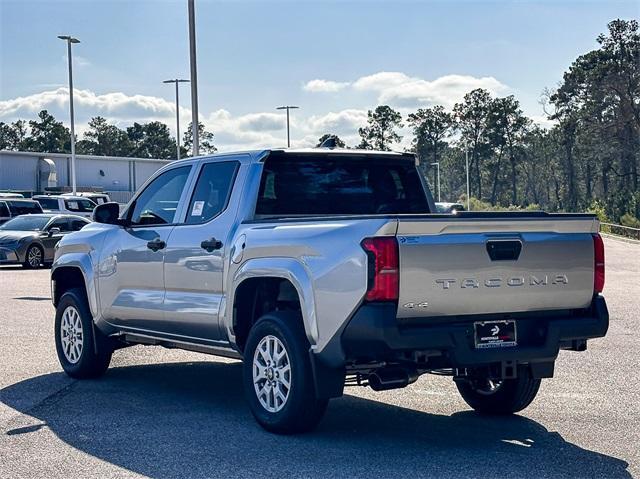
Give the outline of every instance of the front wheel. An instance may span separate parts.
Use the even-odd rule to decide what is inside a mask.
[[[39,246],[34,244],[28,247],[25,256],[25,260],[23,266],[28,269],[34,269],[38,268],[42,265],[44,258],[44,253],[43,249]]]
[[[61,298],[56,309],[55,328],[55,340],[58,359],[64,371],[71,377],[80,379],[93,378],[100,376],[108,369],[113,350],[108,338],[103,335],[98,329],[93,327],[93,321],[84,291],[79,288],[74,288],[65,293]]]
[[[320,422],[329,400],[316,398],[311,365],[309,357],[309,344],[302,325],[302,319],[299,313],[285,312],[272,312],[261,317],[251,329],[244,352],[243,379],[245,392],[252,413],[259,424],[268,431],[284,434],[305,432],[314,428]]]
[[[523,410],[533,401],[537,394],[541,383],[541,379],[536,379],[523,372],[519,377],[512,379],[499,380],[483,379],[456,381],[456,385],[462,397],[468,405],[481,414],[500,415],[511,414]]]

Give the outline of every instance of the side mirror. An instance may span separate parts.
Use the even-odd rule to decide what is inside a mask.
[[[56,227],[51,227],[53,228],[49,229],[48,234],[49,237],[60,234],[61,231],[60,228]]]
[[[119,207],[118,203],[112,202],[104,203],[99,205],[94,208],[92,216],[93,221],[100,223],[118,225],[123,223],[119,219]]]

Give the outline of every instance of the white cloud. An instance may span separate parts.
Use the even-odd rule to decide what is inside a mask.
[[[128,119],[143,120],[151,118],[164,118],[175,114],[175,104],[161,98],[151,96],[137,95],[130,96],[120,92],[97,94],[89,90],[74,89],[74,106],[81,112],[86,112],[93,116],[97,115],[110,116],[122,119]],[[69,92],[68,88],[63,87],[53,90],[45,91],[24,97],[20,97],[0,102],[0,118],[9,117],[28,117],[43,109],[51,110],[55,112],[68,109]]]
[[[349,82],[340,82],[328,80],[320,79],[313,79],[315,80],[308,81],[303,87],[304,90],[310,92],[336,92],[344,89],[349,86]]]
[[[376,94],[378,103],[383,103],[402,108],[414,108],[431,105],[440,104],[446,108],[450,108],[472,89],[483,88],[495,95],[508,91],[508,87],[493,77],[477,77],[466,75],[446,75],[431,81],[416,77],[411,77],[401,72],[379,72],[374,74],[359,78],[352,83],[340,83],[342,89],[350,84],[354,90],[364,92],[372,92]],[[324,86],[336,83],[329,80],[313,80],[305,85],[305,89],[309,91],[329,91],[320,89]],[[316,89],[309,88],[313,82]],[[320,82],[316,86],[314,82]]]

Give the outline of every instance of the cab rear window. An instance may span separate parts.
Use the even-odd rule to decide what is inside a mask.
[[[300,156],[290,158],[288,154],[286,158],[267,159],[264,167],[256,210],[256,217],[283,216],[326,215],[428,213],[429,209],[425,193],[417,171],[413,163],[405,160],[374,158],[370,156],[322,156],[317,158]]]

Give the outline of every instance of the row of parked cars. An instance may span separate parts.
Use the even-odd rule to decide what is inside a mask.
[[[0,193],[0,264],[21,264],[27,268],[35,268],[52,263],[56,245],[64,235],[79,230],[89,223],[93,210],[96,206],[110,201],[109,195],[102,193],[80,193],[76,195],[68,193],[57,195],[36,195],[29,199],[17,193]]]

